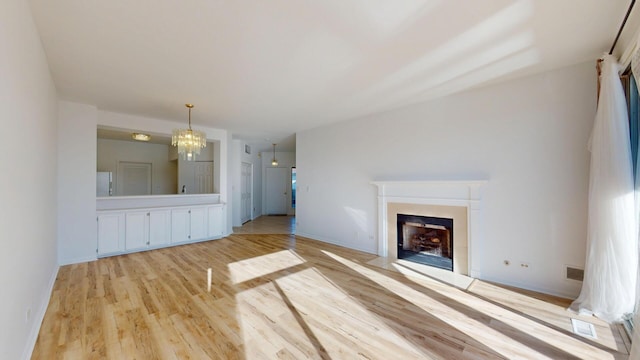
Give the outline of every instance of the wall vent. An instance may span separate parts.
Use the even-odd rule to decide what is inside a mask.
[[[573,332],[581,336],[590,338],[597,339],[596,331],[594,325],[590,323],[580,320],[572,318],[571,320],[572,324]]]
[[[566,279],[579,281],[583,281],[584,277],[584,270],[576,267],[570,266],[566,266]]]

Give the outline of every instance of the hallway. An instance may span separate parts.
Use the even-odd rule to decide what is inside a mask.
[[[295,222],[295,216],[260,216],[254,220],[246,223],[241,227],[233,227],[234,234],[295,234],[296,223]]]

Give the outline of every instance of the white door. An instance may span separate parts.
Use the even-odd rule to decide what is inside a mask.
[[[266,211],[267,215],[286,215],[288,207],[287,206],[288,194],[287,192],[289,179],[289,169],[284,167],[270,167],[266,169]]]
[[[120,196],[133,195],[150,195],[151,192],[152,163],[143,163],[119,161],[118,164],[117,171],[116,194]]]
[[[195,171],[195,179],[196,193],[205,194],[213,193],[213,162],[210,161],[206,162],[196,162]]]
[[[197,161],[193,162],[185,161],[180,161],[178,167],[179,176],[178,177],[178,193],[194,194],[213,193],[214,184],[213,181],[213,171],[214,167],[212,161]]]
[[[244,223],[250,221],[252,217],[252,164],[242,162],[241,181],[241,222]]]

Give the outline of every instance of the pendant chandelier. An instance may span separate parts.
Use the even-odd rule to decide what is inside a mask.
[[[174,129],[172,135],[172,146],[177,146],[179,155],[181,156],[183,160],[190,161],[195,161],[195,156],[200,154],[200,150],[206,147],[206,134],[201,131],[195,131],[191,129],[191,109],[195,106],[192,104],[184,104],[189,110],[189,125],[188,129]]]
[[[273,158],[271,164],[273,166],[278,166],[278,162],[275,155],[275,149],[276,145],[274,142],[273,147]]]

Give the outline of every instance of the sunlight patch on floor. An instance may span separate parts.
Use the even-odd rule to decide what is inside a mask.
[[[249,280],[257,278],[298,265],[302,264],[306,262],[287,249],[277,252],[250,258],[228,264],[229,273],[231,279],[234,284],[238,284]]]
[[[572,331],[571,319],[578,318],[594,325],[599,338],[591,340],[609,348],[627,354],[629,350],[622,339],[618,335],[618,330],[616,325],[611,325],[602,320],[592,316],[580,315],[567,310],[570,303],[568,300],[562,301],[560,299],[554,302],[548,299],[544,301],[538,300],[534,297],[526,295],[521,292],[512,290],[507,287],[485,282],[474,282],[469,291],[473,294],[482,298],[490,298],[504,307],[525,314],[525,316],[536,318],[539,322],[543,322],[547,323],[551,326],[569,331]],[[560,313],[560,316],[549,316],[549,313]],[[541,310],[540,302],[545,302],[544,310]]]
[[[447,270],[441,269],[426,265],[400,259],[393,259],[382,257],[378,257],[366,263],[378,267],[388,270],[395,271],[407,276],[427,276],[464,290],[468,289],[474,279],[470,277],[452,272]]]
[[[425,311],[502,355],[508,358],[521,358],[528,354],[536,353],[538,359],[552,359],[545,354],[540,353],[515,338],[520,337],[532,337],[558,349],[563,349],[567,343],[571,343],[582,351],[571,355],[584,358],[613,359],[613,355],[565,334],[497,306],[488,302],[481,308],[477,308],[477,300],[473,296],[461,291],[444,291],[437,286],[425,288],[426,291],[433,291],[449,299],[446,304],[441,301],[436,301],[422,292],[380,273],[330,252],[321,250],[326,255],[364,276],[372,281],[414,304]],[[492,318],[487,325],[456,310],[455,307],[464,307]],[[501,339],[500,346],[495,346],[497,338]]]
[[[288,348],[290,358],[318,358],[321,351],[326,351],[330,358],[357,358],[359,354],[353,348],[336,346],[347,339],[359,342],[359,348],[369,341],[372,349],[402,349],[409,358],[423,358],[426,350],[408,341],[385,323],[385,321],[374,315],[359,302],[348,296],[341,287],[337,286],[316,269],[309,268],[236,294],[238,318],[244,339],[247,358],[268,358],[267,354],[277,354],[284,348]],[[265,306],[269,308],[269,312],[265,313],[261,311]],[[386,358],[393,358],[394,354],[390,352]],[[295,350],[291,350],[291,343],[296,344]],[[371,331],[379,334],[372,338]]]

